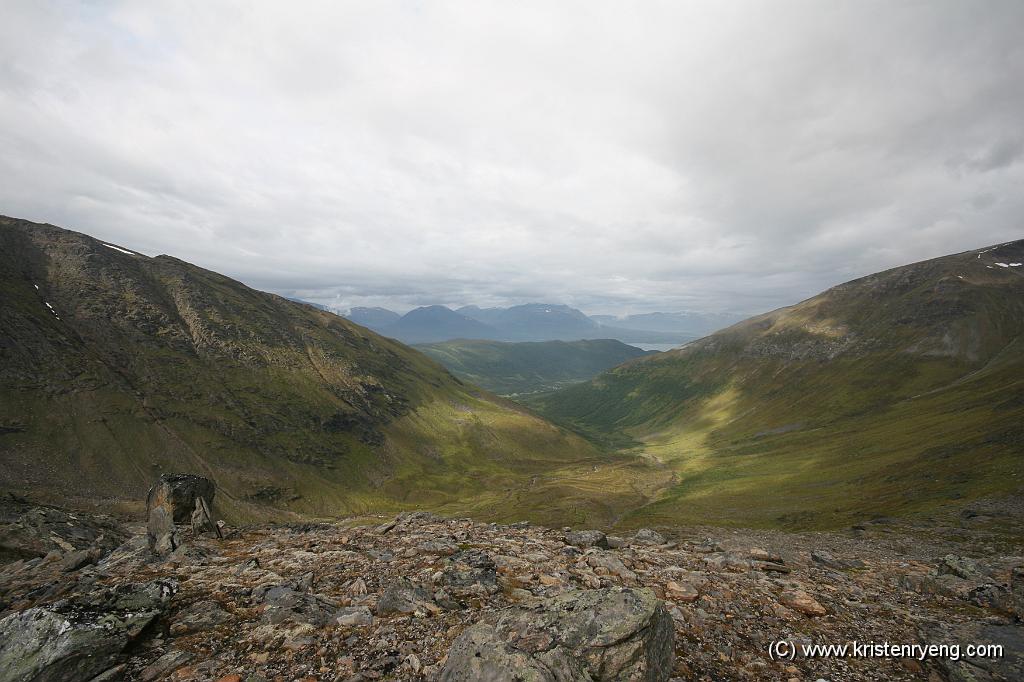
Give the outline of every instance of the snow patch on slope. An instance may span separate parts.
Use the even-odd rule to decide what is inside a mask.
[[[114,245],[101,242],[104,246],[126,254],[135,256],[140,255],[133,252],[119,247]]]

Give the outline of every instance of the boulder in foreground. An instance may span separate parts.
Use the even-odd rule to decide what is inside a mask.
[[[163,474],[147,495],[147,532],[150,549],[161,555],[166,555],[177,549],[180,544],[175,525],[192,522],[193,529],[200,533],[208,527],[214,527],[211,512],[215,491],[215,484],[211,480],[201,476],[190,474]],[[197,518],[193,518],[194,513],[198,514]]]
[[[215,493],[215,483],[209,479],[198,475],[178,473],[180,474],[163,474],[158,481],[150,490],[147,496],[147,512],[151,512],[155,507],[164,507],[170,511],[175,524],[185,524],[190,522],[192,514],[196,507],[196,501],[200,496],[205,500],[208,507],[212,510]]]
[[[158,580],[147,583],[123,586],[111,591],[100,591],[81,602],[66,602],[14,612],[0,621],[0,680],[42,682],[65,682],[71,680],[87,680],[116,665],[121,652],[142,633],[144,629],[163,613],[178,584],[171,580]]]
[[[514,679],[559,682],[623,681],[664,682],[672,674],[674,655],[674,628],[672,620],[660,601],[648,589],[613,588],[563,593],[534,606],[511,608],[474,625],[455,639],[440,677],[443,682],[497,682]]]

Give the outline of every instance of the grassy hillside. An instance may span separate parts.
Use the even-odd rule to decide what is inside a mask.
[[[485,516],[555,520],[584,508],[604,518],[622,511],[603,502],[589,502],[586,484],[554,499],[536,481],[557,471],[560,481],[613,463],[584,440],[510,403],[463,383],[426,356],[329,313],[262,292],[168,256],[147,257],[56,227],[3,218],[0,226],[0,488],[75,503],[142,498],[158,473],[188,470],[212,476],[220,487],[217,503],[230,516],[249,518],[293,512],[326,515],[420,506],[457,510],[472,507]],[[482,503],[510,491],[523,491],[504,509]]]
[[[834,526],[878,515],[923,512],[980,496],[1021,490],[1024,480],[1024,265],[1024,240],[898,268],[843,284],[797,305],[751,319],[677,350],[630,362],[588,382],[530,400],[538,411],[595,439],[661,461],[678,475],[677,483],[663,491],[657,501],[632,512],[621,523],[633,526],[661,522],[715,522],[752,525]]]
[[[459,377],[501,395],[529,393],[552,390],[588,379],[605,370],[649,353],[614,340],[606,340],[526,342],[516,343],[470,340],[459,340],[442,343],[418,345],[418,349],[439,362]]]

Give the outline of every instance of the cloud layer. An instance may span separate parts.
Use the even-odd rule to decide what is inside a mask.
[[[18,0],[5,5],[0,42],[0,213],[60,224],[148,253],[169,253],[238,278],[253,286],[335,305],[505,304],[537,300],[570,303],[592,313],[692,309],[756,312],[797,301],[833,284],[890,266],[1024,236],[1024,4],[1017,2],[566,2],[164,3],[70,3]]]

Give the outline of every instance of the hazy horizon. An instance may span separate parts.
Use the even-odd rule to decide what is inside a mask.
[[[684,314],[686,313],[711,314],[752,315],[759,313],[755,312],[724,310],[718,311],[686,310],[682,309],[674,310],[653,310],[641,312],[608,313],[597,310],[588,310],[554,300],[538,299],[499,306],[477,306],[481,307],[506,308],[522,305],[534,304],[553,305],[568,305],[579,310],[589,316],[599,316],[610,315],[619,319],[624,319],[632,315],[638,315],[648,313]],[[425,303],[419,306],[399,307],[389,307],[385,305],[365,305],[336,307],[329,302],[313,301],[306,299],[298,299],[312,303],[321,303],[343,314],[349,313],[352,308],[382,308],[403,315],[415,309],[437,305],[446,307],[454,311],[467,306],[478,305],[472,302],[464,303]]]

